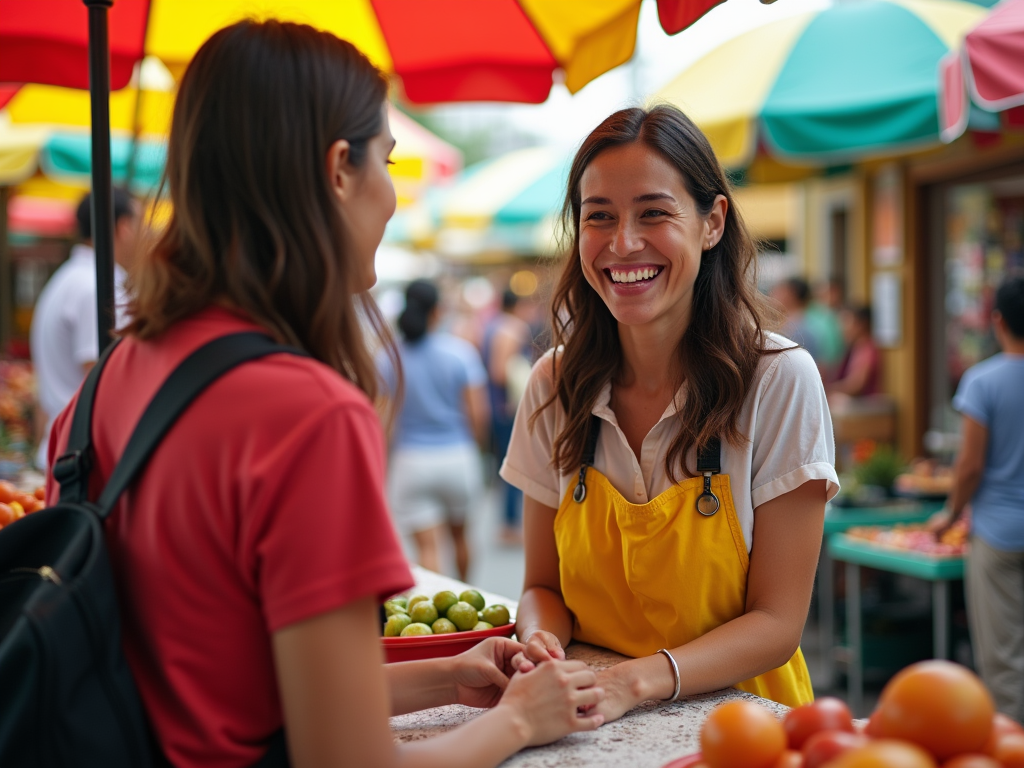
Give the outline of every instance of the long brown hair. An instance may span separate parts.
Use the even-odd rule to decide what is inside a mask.
[[[365,161],[368,142],[381,131],[388,81],[353,45],[309,26],[274,21],[241,21],[214,34],[198,51],[184,74],[173,112],[164,182],[174,210],[168,225],[133,275],[132,321],[124,331],[144,340],[157,336],[178,320],[221,300],[234,306],[283,342],[300,347],[356,384],[373,400],[379,387],[373,359],[363,335],[366,322],[386,349],[395,352],[386,323],[368,293],[356,294],[359,267],[344,252],[345,233],[337,201],[330,186],[326,163],[327,148],[341,138],[350,142],[350,161],[358,167]]]
[[[581,464],[591,411],[604,384],[615,380],[621,371],[622,355],[616,319],[583,275],[579,246],[582,176],[593,158],[610,148],[642,141],[677,168],[702,217],[708,215],[718,194],[729,201],[724,233],[717,245],[704,252],[694,287],[692,319],[675,353],[684,366],[687,387],[685,400],[677,414],[680,428],[666,455],[665,464],[669,477],[675,479],[678,467],[693,475],[686,465],[686,451],[692,447],[703,448],[716,437],[737,446],[748,439],[737,427],[738,417],[765,347],[765,322],[772,312],[756,287],[756,246],[734,205],[730,185],[705,136],[678,108],[661,104],[650,109],[633,108],[620,110],[607,118],[584,140],[571,165],[561,221],[567,245],[567,260],[552,300],[554,392],[532,417],[558,400],[566,415],[565,426],[554,439],[552,460],[561,473],[569,473]]]

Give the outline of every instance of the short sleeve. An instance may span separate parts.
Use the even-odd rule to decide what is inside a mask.
[[[370,404],[348,402],[317,409],[287,434],[274,451],[258,460],[245,484],[242,501],[252,513],[245,516],[243,567],[259,596],[268,630],[273,633],[285,626],[344,606],[365,596],[383,599],[414,584],[387,508],[385,498],[385,464],[383,434],[377,417]]]
[[[531,417],[551,395],[553,355],[549,352],[534,365],[522,399],[517,410],[508,451],[500,471],[501,477],[511,485],[522,490],[525,495],[551,508],[558,508],[560,503],[559,490],[559,473],[552,460],[552,448],[557,429],[556,416],[557,402],[543,409],[531,426]]]
[[[962,377],[952,402],[953,408],[958,412],[969,417],[983,426],[988,427],[990,423],[989,413],[990,409],[989,402],[982,378],[975,375],[973,371],[969,370]]]
[[[751,495],[753,508],[796,489],[807,481],[823,479],[827,481],[827,498],[831,499],[840,490],[835,467],[835,446],[831,419],[821,379],[811,355],[806,350],[794,349],[778,353],[763,376],[759,387],[754,427],[751,466]]]
[[[83,283],[68,298],[67,303],[62,309],[62,314],[71,331],[71,352],[73,361],[81,366],[98,360],[98,335],[95,285]]]
[[[463,379],[463,387],[476,387],[483,386],[487,381],[487,373],[484,367],[480,354],[472,344],[457,337],[452,337],[451,350],[461,362]]]

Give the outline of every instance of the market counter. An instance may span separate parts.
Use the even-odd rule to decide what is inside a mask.
[[[556,768],[582,766],[597,768],[658,768],[678,758],[699,751],[699,732],[704,721],[713,708],[724,701],[740,698],[756,701],[780,716],[789,710],[785,706],[733,689],[679,699],[676,703],[644,702],[618,720],[604,725],[595,731],[572,734],[553,744],[524,750],[502,763],[503,768]],[[451,705],[391,718],[392,731],[398,741],[414,741],[439,734],[473,718],[483,711],[459,705]],[[606,668],[625,660],[624,656],[602,648],[575,643],[567,649],[567,658],[584,661],[595,669]],[[426,594],[442,589],[464,589],[466,584],[417,568],[414,572],[419,590]],[[512,609],[516,601],[498,598]]]

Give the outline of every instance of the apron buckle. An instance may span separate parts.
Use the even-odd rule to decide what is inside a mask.
[[[573,492],[573,500],[577,503],[582,503],[586,497],[585,474],[586,475],[587,464],[583,464],[580,470],[578,482]]]
[[[711,472],[704,472],[704,488],[703,493],[696,499],[696,507],[699,514],[706,517],[713,516],[720,509],[720,502],[718,498],[711,490]]]

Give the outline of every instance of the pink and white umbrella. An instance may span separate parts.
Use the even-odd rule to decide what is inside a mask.
[[[940,112],[941,136],[944,141],[951,142],[961,135],[967,128],[971,104],[992,113],[1005,113],[1004,120],[1009,126],[1024,127],[1024,0],[1003,0],[988,16],[966,35],[962,46],[945,57],[940,64]]]

